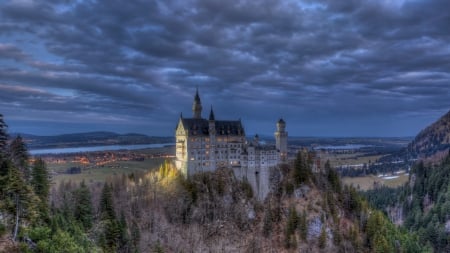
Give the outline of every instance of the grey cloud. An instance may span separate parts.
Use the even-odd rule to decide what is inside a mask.
[[[27,59],[28,57],[24,52],[15,46],[14,45],[6,44],[1,44],[0,42],[0,57],[4,59],[11,59],[16,61],[21,62]]]
[[[206,101],[218,107],[224,117],[250,117],[264,125],[270,125],[269,119],[284,114],[295,122],[307,122],[304,129],[313,129],[314,122],[331,124],[341,117],[353,122],[365,121],[364,115],[370,115],[373,121],[409,115],[411,111],[437,115],[450,107],[448,85],[450,68],[449,29],[448,1],[405,1],[401,4],[395,1],[332,1],[217,1],[190,0],[186,1],[83,1],[75,3],[56,0],[52,1],[35,1],[34,6],[18,5],[8,1],[0,6],[0,35],[18,42],[12,46],[0,48],[0,56],[14,61],[22,66],[12,65],[0,70],[0,84],[20,86],[45,90],[59,88],[73,91],[77,99],[65,99],[59,107],[61,111],[78,111],[127,116],[127,109],[135,117],[147,115],[156,121],[170,121],[170,114],[189,110],[195,86],[199,87]],[[49,55],[31,52],[19,41],[21,36],[38,40]],[[36,103],[44,110],[54,107],[55,103],[41,103],[24,94],[8,98],[31,106]],[[425,124],[410,127],[411,133]]]

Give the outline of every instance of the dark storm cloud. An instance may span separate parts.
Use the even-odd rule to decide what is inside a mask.
[[[27,118],[27,107],[44,119],[59,113],[77,112],[88,117],[105,116],[105,127],[117,118],[128,122],[130,128],[138,125],[143,127],[142,132],[158,131],[162,134],[170,134],[179,111],[189,113],[193,92],[199,86],[205,109],[212,103],[220,118],[241,118],[249,120],[248,128],[270,133],[274,129],[268,128],[277,117],[284,116],[292,127],[291,132],[298,135],[412,135],[449,109],[450,31],[447,27],[450,22],[450,2],[441,0],[427,1],[361,1],[274,1],[209,1],[204,0],[172,1],[44,1],[23,0],[0,3],[0,70],[1,108],[11,114],[5,116]],[[8,104],[17,105],[6,109]]]

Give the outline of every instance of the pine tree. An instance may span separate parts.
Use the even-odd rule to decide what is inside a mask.
[[[139,252],[140,233],[140,230],[138,225],[136,221],[133,221],[130,229],[132,248],[131,252],[135,253]]]
[[[325,227],[325,224],[322,224],[321,232],[318,240],[319,248],[325,248],[327,241],[327,235]]]
[[[7,143],[8,137],[7,130],[8,126],[5,123],[3,119],[3,115],[1,113],[0,115],[0,160],[6,159],[7,155],[7,148],[8,150]]]
[[[300,238],[304,241],[308,240],[307,239],[308,226],[307,221],[307,215],[305,210],[303,210],[303,211],[299,218],[299,222],[298,226],[300,234]]]
[[[28,181],[30,174],[28,166],[28,162],[29,156],[27,148],[21,136],[19,135],[11,142],[10,149],[10,153],[11,159],[13,163],[23,174],[26,180]]]
[[[105,183],[101,193],[99,210],[100,208],[100,218],[104,225],[103,228],[103,232],[100,236],[100,241],[99,243],[105,252],[115,252],[118,250],[120,237],[121,235],[120,225],[116,218],[114,207],[112,194],[112,190],[111,186]]]
[[[128,227],[125,216],[123,212],[121,212],[121,216],[120,220],[118,224],[119,234],[118,244],[119,252],[130,252],[131,247],[132,248],[130,244],[130,236],[128,232]]]
[[[285,231],[285,247],[288,248],[295,248],[297,243],[296,242],[296,237],[295,232],[298,226],[298,216],[296,210],[294,206],[291,206],[289,210],[288,218]]]
[[[82,224],[85,230],[89,230],[92,226],[93,220],[93,211],[91,193],[89,189],[86,185],[84,181],[82,181],[79,188],[75,190],[72,195],[73,197],[74,209],[73,214],[74,218]]]
[[[13,214],[15,218],[14,225],[13,240],[16,240],[23,217],[31,221],[36,221],[37,213],[37,207],[38,200],[32,189],[26,184],[21,174],[18,169],[13,166],[10,166],[8,172],[6,183],[3,190],[6,197],[7,206],[9,212]]]
[[[298,216],[296,210],[294,206],[291,206],[289,210],[289,212],[287,224],[287,233],[290,235],[294,233],[298,226]]]
[[[306,159],[301,151],[297,152],[297,157],[294,163],[294,167],[293,176],[295,185],[298,186],[303,183],[307,183],[310,178],[312,173]]]
[[[35,160],[35,161],[32,168],[31,179],[31,184],[37,196],[41,198],[41,200],[46,202],[48,198],[50,186],[50,182],[48,170],[44,161],[40,158],[39,158]]]
[[[120,234],[120,230],[118,222],[114,219],[115,220],[107,220],[103,221],[104,225],[104,229],[102,237],[104,238],[103,246],[102,244],[101,246],[105,252],[117,252],[119,244]]]
[[[112,192],[111,186],[106,183],[105,183],[103,188],[102,191],[100,199],[100,208],[99,206],[100,212],[100,216],[102,220],[115,220],[116,218],[113,201]]]
[[[340,181],[338,173],[332,168],[331,167],[330,162],[328,159],[327,162],[325,164],[325,169],[328,181],[330,184],[333,191],[337,193],[341,193],[342,191],[341,181]]]
[[[41,158],[36,159],[33,165],[31,174],[31,178],[30,182],[35,194],[39,197],[40,200],[38,205],[39,207],[39,211],[40,215],[43,220],[49,220],[49,211],[48,200],[50,185],[49,174],[45,163]]]

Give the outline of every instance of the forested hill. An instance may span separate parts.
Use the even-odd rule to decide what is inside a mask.
[[[388,213],[392,220],[410,231],[417,231],[420,239],[421,243],[433,245],[435,252],[450,252],[450,167],[450,153],[439,166],[426,165],[422,162],[418,163],[411,169],[409,182],[404,186],[398,189],[384,188],[376,189],[366,192],[367,197],[373,206],[383,210]]]
[[[111,132],[88,132],[86,133],[78,133],[48,136],[42,136],[26,134],[20,134],[30,149],[43,148],[52,148],[71,147],[88,146],[111,145],[125,145],[142,144],[165,143],[174,143],[174,137],[169,137],[149,136],[141,134],[132,133],[124,134],[119,134]],[[19,134],[12,134],[12,139]]]
[[[170,161],[166,161],[159,169],[145,172],[113,176],[103,184],[85,182],[75,183],[68,181],[52,186],[50,174],[44,161],[40,159],[30,161],[25,144],[20,136],[7,142],[6,126],[0,114],[0,252],[44,252],[48,253],[67,252],[118,252],[122,253],[155,252],[429,252],[428,248],[419,243],[416,235],[399,230],[379,211],[369,208],[368,204],[353,187],[343,186],[337,174],[327,162],[323,171],[312,173],[312,153],[300,152],[292,163],[281,165],[270,170],[270,193],[263,202],[256,200],[251,185],[245,180],[237,180],[230,168],[219,168],[213,172],[198,173],[188,178],[183,177]]]
[[[435,158],[435,160],[438,160],[445,156],[450,147],[450,111],[438,120],[420,132],[415,138],[408,146],[406,150],[410,157],[415,157],[420,159],[425,158]]]

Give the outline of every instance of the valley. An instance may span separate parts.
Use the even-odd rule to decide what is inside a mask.
[[[426,177],[428,168],[418,167],[416,155],[406,155],[411,138],[311,138],[293,137],[287,146],[288,161],[269,170],[269,194],[262,200],[257,199],[252,185],[246,180],[237,180],[230,168],[219,168],[213,172],[202,172],[185,179],[173,165],[175,149],[173,145],[158,144],[145,149],[134,149],[135,145],[115,150],[106,145],[104,150],[91,151],[85,148],[76,152],[58,153],[67,149],[58,145],[44,144],[59,152],[37,153],[28,159],[32,167],[31,187],[36,187],[36,170],[45,168],[48,177],[48,199],[53,206],[38,210],[33,204],[24,204],[27,210],[36,210],[38,215],[44,216],[51,210],[51,218],[58,228],[43,235],[40,226],[33,225],[22,240],[43,243],[40,247],[44,249],[57,238],[72,232],[73,251],[78,246],[82,252],[110,251],[127,252],[123,247],[145,252],[169,252],[187,249],[194,251],[231,251],[246,252],[265,251],[288,252],[294,249],[316,252],[393,252],[395,248],[410,252],[431,252],[435,249],[447,249],[447,244],[443,237],[447,230],[443,223],[449,222],[440,206],[448,204],[436,189],[444,189],[445,181]],[[12,162],[22,161],[13,157],[28,154],[26,145],[18,135],[11,143]],[[405,201],[412,177],[419,186],[414,186],[416,202],[408,205]],[[13,229],[13,213],[3,209],[5,214],[2,219],[5,228]],[[3,172],[7,190],[16,187],[10,183],[22,184],[26,179],[17,182]],[[32,199],[40,188],[29,189],[25,187],[28,195],[23,196],[24,201],[28,198]],[[22,244],[0,244],[8,250],[26,246]],[[29,214],[19,218],[27,222],[37,218]],[[426,224],[432,224],[440,228],[436,233],[429,230]],[[3,166],[10,173],[16,169],[4,161]],[[427,221],[433,213],[438,218],[431,223]],[[397,227],[392,224],[407,226],[408,232]],[[169,238],[165,236],[168,231],[178,235]],[[449,175],[445,170],[441,174],[445,180]],[[431,210],[432,214],[423,214],[423,209]],[[262,137],[263,142],[270,143],[270,139]],[[76,150],[77,145],[72,145],[69,150]],[[90,146],[86,143],[77,142],[81,146]],[[68,138],[65,143],[76,143]],[[439,204],[439,209],[434,208],[434,202]],[[419,222],[410,217],[421,217]],[[77,138],[84,139],[81,134],[76,134]],[[118,227],[120,235],[114,234]],[[413,210],[406,209],[412,204]],[[383,234],[376,233],[380,228]],[[369,199],[368,203],[361,193]],[[124,138],[124,143],[131,143]],[[25,175],[26,171],[17,173]],[[60,248],[65,246],[54,244]]]
[[[290,160],[294,159],[297,152],[303,148],[314,151],[316,167],[322,168],[328,160],[331,166],[344,173],[343,182],[362,190],[371,189],[375,186],[384,185],[391,187],[397,187],[405,183],[408,177],[405,171],[406,166],[390,172],[383,175],[372,174],[353,176],[345,176],[351,171],[365,171],[380,158],[405,147],[411,138],[325,138],[293,137],[289,144]],[[116,175],[127,174],[157,169],[164,160],[171,160],[174,156],[174,146],[167,146],[163,143],[164,147],[159,147],[144,149],[91,151],[63,153],[65,149],[54,148],[50,150],[54,155],[43,152],[35,154],[33,150],[29,151],[36,157],[40,157],[46,162],[51,173],[53,181],[56,185],[62,181],[69,181],[80,182],[84,179],[87,183],[102,182],[107,178]],[[80,168],[79,173],[70,173],[70,168]],[[398,178],[392,178],[393,173],[404,171],[398,174]],[[270,138],[261,137],[263,141],[270,142]],[[85,139],[82,134],[78,134],[77,139]],[[86,143],[79,142],[79,146],[86,146]],[[71,139],[65,140],[70,143],[76,143]],[[102,146],[98,148],[108,149],[109,146]],[[48,143],[44,146],[53,146],[54,144]],[[132,141],[124,139],[127,144]],[[70,150],[77,149],[74,145]]]

